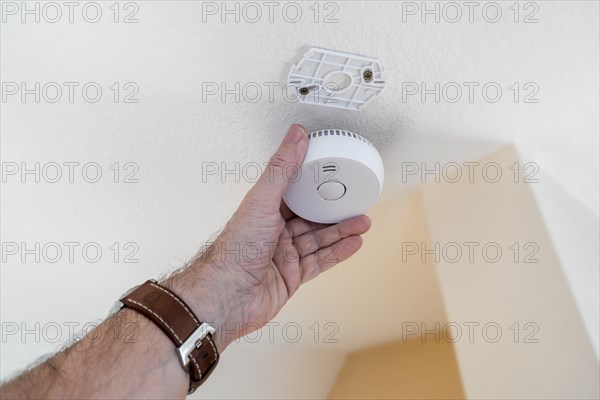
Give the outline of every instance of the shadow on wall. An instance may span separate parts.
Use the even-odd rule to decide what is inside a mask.
[[[452,342],[443,341],[412,339],[369,348],[352,353],[348,356],[338,377],[329,395],[329,399],[363,399],[367,398],[390,399],[464,399],[465,395]]]

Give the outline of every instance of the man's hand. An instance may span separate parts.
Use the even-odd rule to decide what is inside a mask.
[[[207,315],[206,320],[217,322],[217,342],[221,350],[233,340],[261,327],[273,318],[302,284],[354,254],[362,245],[361,235],[370,228],[370,219],[363,215],[332,225],[313,223],[294,215],[281,199],[305,156],[308,144],[308,134],[301,125],[291,125],[282,143],[270,160],[268,166],[257,183],[247,194],[236,212],[211,247],[198,259],[197,273],[204,275],[199,281],[205,283],[195,288],[185,284],[184,292],[213,291],[217,289],[221,293],[211,295],[221,303],[217,310],[202,310],[202,304],[191,304],[199,316]],[[184,299],[194,303],[194,296],[204,297],[199,294]],[[174,285],[173,290],[178,291],[178,285]],[[186,278],[185,273],[178,278]]]

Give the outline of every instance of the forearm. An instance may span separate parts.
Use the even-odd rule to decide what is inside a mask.
[[[156,325],[133,310],[123,309],[105,321],[78,342],[13,380],[0,387],[0,394],[3,399],[20,398],[185,398],[190,377],[182,368],[175,354],[175,346]],[[182,297],[200,319],[212,323],[218,327],[240,325],[235,321],[227,318],[235,315],[230,311],[236,307],[230,302],[228,292],[219,286],[224,282],[219,271],[207,263],[195,262],[194,264],[160,283]],[[214,339],[219,351],[223,351],[229,342],[235,339],[235,335],[225,336],[217,332]]]

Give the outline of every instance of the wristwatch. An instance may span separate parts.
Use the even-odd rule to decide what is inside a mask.
[[[154,323],[166,334],[176,347],[176,354],[184,370],[190,374],[189,394],[193,393],[208,377],[214,370],[220,358],[217,348],[212,338],[216,330],[211,324],[199,320],[181,298],[168,289],[158,284],[157,280],[149,280],[144,283],[129,290],[114,304],[109,313],[111,315],[124,308],[130,308],[143,315]]]

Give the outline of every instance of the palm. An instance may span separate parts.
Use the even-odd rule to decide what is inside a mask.
[[[293,214],[283,202],[279,209],[272,210],[263,202],[261,207],[249,207],[252,211],[239,219],[240,224],[235,227],[228,227],[230,231],[236,232],[236,239],[243,249],[263,243],[261,251],[242,257],[238,265],[239,279],[245,283],[249,301],[245,305],[243,322],[247,333],[260,327],[273,318],[302,284],[312,279],[322,272],[351,256],[360,248],[362,241],[359,235],[367,231],[370,225],[369,219],[365,216],[356,217],[333,225],[310,222]],[[237,217],[230,222],[235,223]]]

